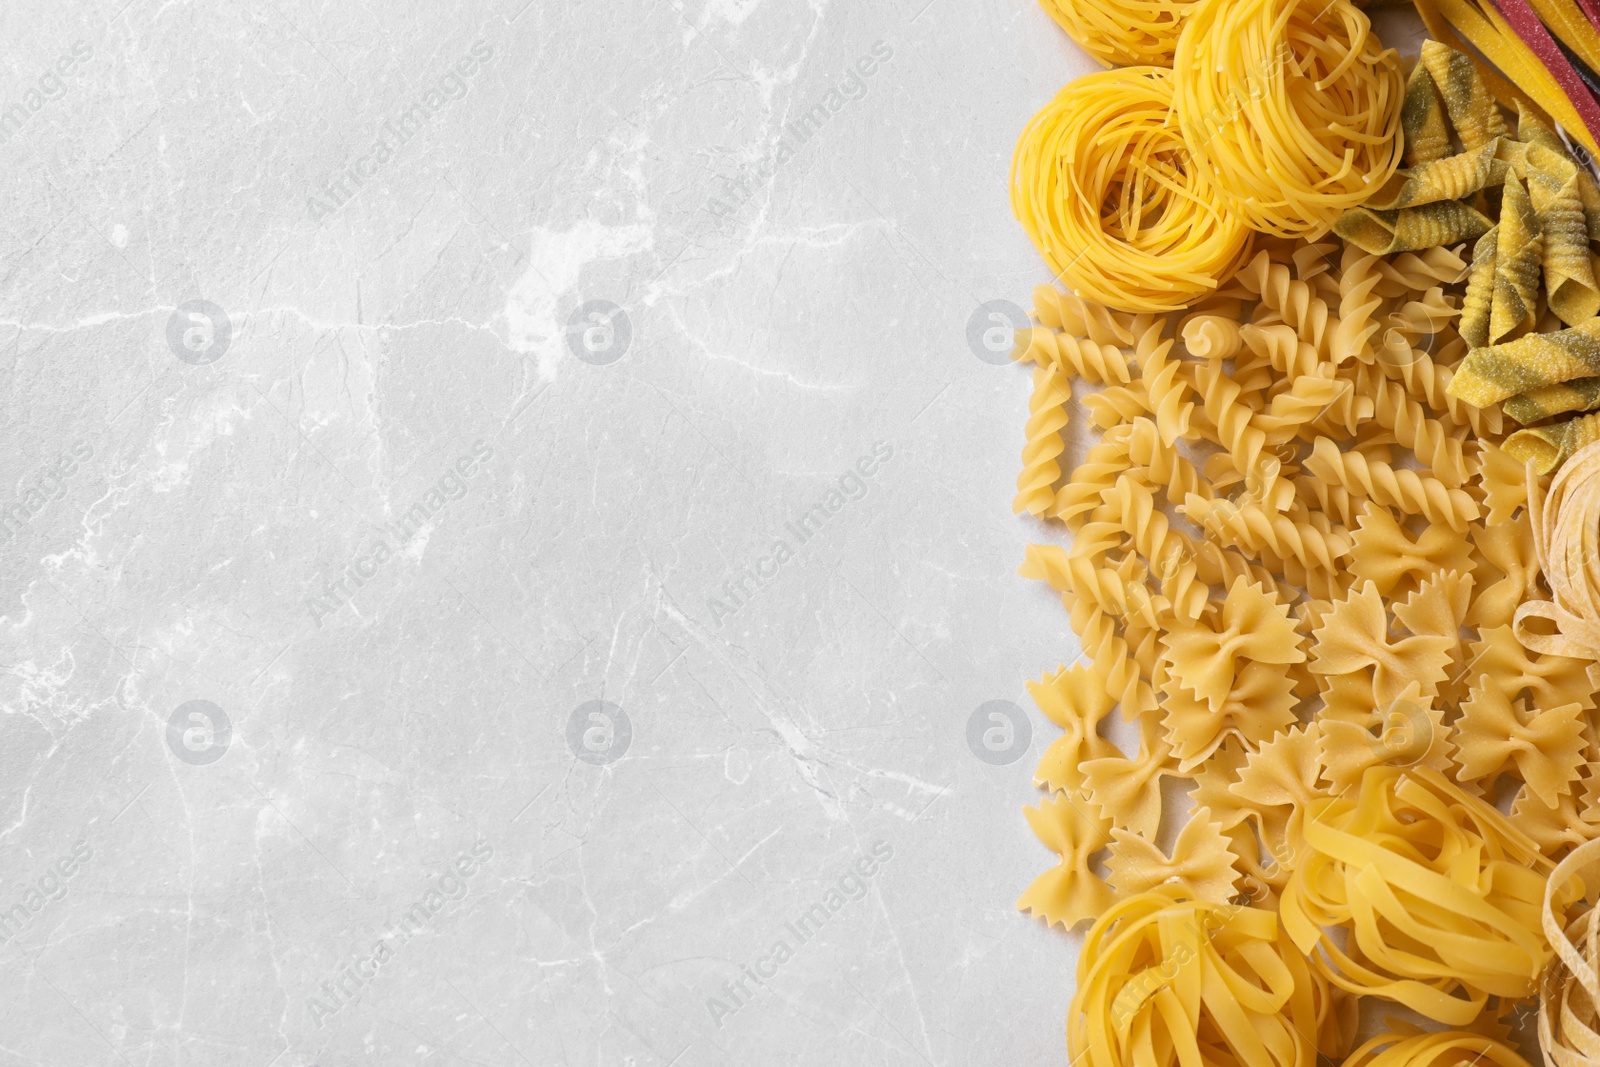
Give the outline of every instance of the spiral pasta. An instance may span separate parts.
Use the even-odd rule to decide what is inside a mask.
[[[1389,180],[1402,161],[1398,132],[1404,87],[1397,53],[1381,48],[1364,13],[1345,0],[1203,0],[1192,9],[1179,40],[1174,63],[1174,111],[1203,171],[1212,180],[1222,199],[1259,231],[1289,237],[1325,234],[1341,211],[1359,206]]]
[[[1139,66],[1094,73],[1071,82],[1029,122],[1017,145],[1011,169],[1011,200],[1014,213],[1050,267],[1086,298],[1125,311],[1162,313],[1179,309],[1224,283],[1249,255],[1252,235],[1242,219],[1221,206],[1209,184],[1197,173],[1176,122],[1171,119],[1172,74],[1161,67]]]

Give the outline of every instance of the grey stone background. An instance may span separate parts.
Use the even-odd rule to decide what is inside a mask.
[[[281,0],[16,2],[0,10],[0,160],[5,168],[0,323],[8,374],[0,529],[0,1065],[693,1064],[1060,1063],[1075,942],[1013,911],[1013,900],[1051,860],[1020,817],[1045,729],[999,753],[968,744],[973,716],[991,700],[1029,708],[1022,682],[1077,654],[1054,596],[1014,575],[1026,540],[1050,534],[1010,515],[1029,377],[967,338],[990,336],[1046,273],[1010,216],[1004,184],[1014,139],[1031,113],[1088,63],[1030,0],[495,2],[440,4]]]

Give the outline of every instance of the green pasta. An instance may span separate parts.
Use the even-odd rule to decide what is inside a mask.
[[[1405,165],[1411,167],[1445,158],[1451,151],[1450,137],[1437,87],[1426,66],[1419,62],[1409,77],[1401,114]]]
[[[1600,187],[1587,167],[1578,164],[1559,136],[1530,108],[1518,101],[1519,120],[1517,137],[1519,141],[1532,145],[1538,145],[1556,152],[1573,164],[1577,179],[1579,197],[1583,207],[1588,240],[1600,240]],[[1526,179],[1526,172],[1519,167],[1517,173]]]
[[[1542,387],[1600,374],[1600,317],[1557,332],[1528,334],[1513,341],[1469,351],[1456,370],[1448,388],[1450,394],[1477,407],[1484,407]]]
[[[1474,150],[1508,133],[1497,103],[1482,80],[1469,57],[1432,39],[1422,44],[1420,63],[1425,66],[1434,81],[1456,133],[1466,151]]]
[[[1565,323],[1572,325],[1594,317],[1600,310],[1600,290],[1591,268],[1586,222],[1577,182],[1577,165],[1563,152],[1558,152],[1540,144],[1534,144],[1527,153],[1528,191],[1541,231],[1543,273],[1549,308]]]
[[[1494,226],[1479,238],[1474,246],[1472,263],[1457,331],[1472,349],[1488,345],[1491,304],[1494,288],[1498,226]]]
[[[1552,474],[1569,458],[1580,449],[1600,439],[1600,415],[1589,415],[1544,427],[1519,430],[1508,437],[1502,447],[1506,454],[1523,463],[1532,462],[1540,475]]]
[[[1376,210],[1390,210],[1422,205],[1447,200],[1460,200],[1489,186],[1503,183],[1508,165],[1495,157],[1500,141],[1496,139],[1477,150],[1452,156],[1441,160],[1419,164],[1406,171],[1400,171],[1364,206]]]
[[[1592,411],[1600,407],[1600,377],[1585,377],[1566,382],[1542,387],[1511,397],[1504,401],[1503,410],[1520,424],[1527,425],[1564,413]]]
[[[1512,173],[1506,179],[1498,229],[1494,290],[1492,298],[1489,339],[1491,343],[1498,343],[1516,332],[1534,327],[1537,317],[1537,306],[1542,258],[1542,243],[1537,216],[1524,186]]]
[[[1488,218],[1467,204],[1452,199],[1399,210],[1375,210],[1363,207],[1348,210],[1335,222],[1334,229],[1338,235],[1369,253],[1378,255],[1417,250],[1478,238],[1494,225]]]

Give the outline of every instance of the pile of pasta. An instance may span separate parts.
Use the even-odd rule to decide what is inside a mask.
[[[1513,137],[1486,83],[1466,55],[1429,40],[1408,82],[1402,125],[1405,167],[1362,206],[1345,212],[1334,225],[1335,233],[1368,252],[1386,254],[1475,240],[1458,329],[1470,349],[1450,384],[1451,395],[1482,408],[1496,405],[1526,429],[1509,436],[1506,452],[1549,475],[1586,444],[1600,440],[1600,417],[1557,417],[1600,409],[1600,286],[1594,242],[1600,242],[1600,185],[1537,111],[1519,99],[1517,131]]]
[[[1544,485],[1504,450],[1501,413],[1462,402],[1449,389],[1467,346],[1456,327],[1470,270],[1458,247],[1377,256],[1351,244],[1268,238],[1228,286],[1179,316],[1121,313],[1043,285],[1035,292],[1037,327],[1019,333],[1016,358],[1033,366],[1034,386],[1016,508],[1070,529],[1072,545],[1030,544],[1021,572],[1058,590],[1086,657],[1028,685],[1039,709],[1060,728],[1034,774],[1048,794],[1025,816],[1059,861],[1025,890],[1018,907],[1068,928],[1165,884],[1196,906],[1236,904],[1313,916],[1278,928],[1279,947],[1307,954],[1335,989],[1389,996],[1456,1026],[1497,1015],[1531,992],[1551,954],[1540,932],[1539,898],[1554,860],[1600,833],[1600,665],[1593,656],[1540,653],[1517,639],[1518,609],[1545,601],[1534,524]],[[1329,866],[1342,805],[1369,813],[1433,806],[1457,852],[1422,855],[1438,837],[1393,816],[1391,858],[1365,856],[1374,870],[1410,858],[1387,892],[1415,897],[1416,928],[1381,928],[1340,962],[1312,929],[1360,925],[1375,883]],[[1137,728],[1138,751],[1125,754],[1102,735],[1113,713]],[[1075,466],[1062,462],[1075,419],[1100,433]],[[1394,964],[1434,942],[1469,947],[1410,971]],[[1452,921],[1428,915],[1428,898],[1458,897]],[[1493,862],[1462,881],[1458,854]],[[1475,979],[1446,991],[1434,972]],[[1493,806],[1509,796],[1509,823]]]
[[[1026,126],[1012,161],[1011,196],[1014,213],[1057,275],[1088,298],[1120,310],[1157,313],[1181,309],[1225,283],[1250,256],[1252,231],[1290,238],[1324,235],[1342,211],[1361,205],[1390,178],[1400,163],[1397,133],[1403,89],[1398,55],[1380,44],[1366,15],[1349,0],[1200,0],[1177,4],[1130,0],[1043,0],[1059,24],[1105,64],[1129,64],[1072,81]]]
[[[1039,708],[1059,729],[1034,772],[1045,795],[1024,814],[1057,861],[1022,893],[1018,908],[1066,929],[1091,921],[1066,1030],[1070,1056],[1093,1064],[1398,1067],[1525,1067],[1515,1044],[1533,1017],[1547,1062],[1568,1067],[1600,1059],[1600,413],[1600,317],[1600,188],[1591,169],[1600,103],[1574,80],[1600,58],[1600,7],[1561,0],[1416,0],[1434,35],[1407,77],[1350,0],[1041,1],[1060,25],[1112,68],[1069,84],[1027,127],[1012,163],[1014,212],[1068,291],[1042,285],[1013,355],[1034,377],[1014,510],[1063,527],[1065,544],[1029,544],[1021,572],[1058,592],[1083,655],[1027,686]],[[1407,1010],[1426,1027],[1387,1021],[1388,1032],[1354,1048],[1365,1000]],[[1516,83],[1459,49],[1458,30]],[[1114,717],[1138,742],[1121,748],[1107,737]]]

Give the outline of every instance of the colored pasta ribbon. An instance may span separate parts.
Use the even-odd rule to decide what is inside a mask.
[[[1512,396],[1545,386],[1600,374],[1600,317],[1557,332],[1526,335],[1515,340],[1470,351],[1455,372],[1447,393],[1477,407],[1484,407]]]
[[[1472,0],[1415,0],[1417,10],[1435,41],[1423,43],[1423,60],[1430,68],[1442,96],[1449,100],[1448,88],[1430,59],[1430,45],[1435,44],[1447,52],[1462,44],[1456,29],[1505,76],[1457,51],[1453,64],[1475,70],[1475,77],[1505,105],[1530,104],[1554,118],[1593,155],[1600,155],[1600,139],[1591,131],[1555,76],[1544,66],[1493,5]],[[1474,145],[1462,138],[1469,148]]]
[[[1494,225],[1488,218],[1470,206],[1452,198],[1396,210],[1380,210],[1361,206],[1346,212],[1335,222],[1334,231],[1341,237],[1370,254],[1380,255],[1417,250],[1479,238]]]
[[[1590,443],[1576,453],[1555,476],[1547,492],[1539,493],[1536,481],[1530,478],[1529,510],[1539,565],[1552,592],[1551,601],[1527,601],[1517,608],[1513,623],[1515,636],[1526,648],[1544,654],[1600,660],[1600,445]],[[1529,620],[1539,618],[1552,625],[1555,633],[1534,632]]]
[[[1600,438],[1600,417],[1592,415],[1542,427],[1520,430],[1510,435],[1502,446],[1507,455],[1518,461],[1532,465],[1538,475],[1547,475],[1562,467],[1574,454]]]
[[[1011,172],[1011,203],[1016,216],[1052,269],[1087,299],[1125,311],[1164,312],[1181,309],[1225,282],[1248,258],[1253,238],[1243,219],[1222,206],[1210,184],[1202,178],[1171,115],[1173,84],[1170,72],[1157,66],[1119,68],[1084,76],[1067,85],[1030,122],[1016,145]]]
[[[1315,1067],[1319,1052],[1336,1058],[1348,1044],[1351,1018],[1338,1010],[1335,991],[1283,935],[1277,917],[1271,911],[1238,905],[1198,902],[1181,886],[1168,884],[1119,901],[1090,929],[1079,956],[1076,987],[1067,1019],[1068,1058],[1082,1067],[1187,1067],[1204,1063],[1259,1067]]]
[[[1568,412],[1585,412],[1600,407],[1600,376],[1583,378],[1534,389],[1507,399],[1503,404],[1503,410],[1520,424],[1526,425]]]
[[[1387,997],[1439,1022],[1461,1027],[1477,1019],[1489,997],[1529,996],[1550,954],[1540,928],[1539,910],[1550,865],[1537,846],[1491,805],[1469,795],[1430,767],[1373,766],[1364,773],[1358,791],[1321,802],[1303,827],[1308,855],[1301,859],[1282,894],[1280,917],[1288,934],[1313,960],[1334,984],[1350,992]],[[1330,935],[1329,928],[1349,927],[1345,944]]]

